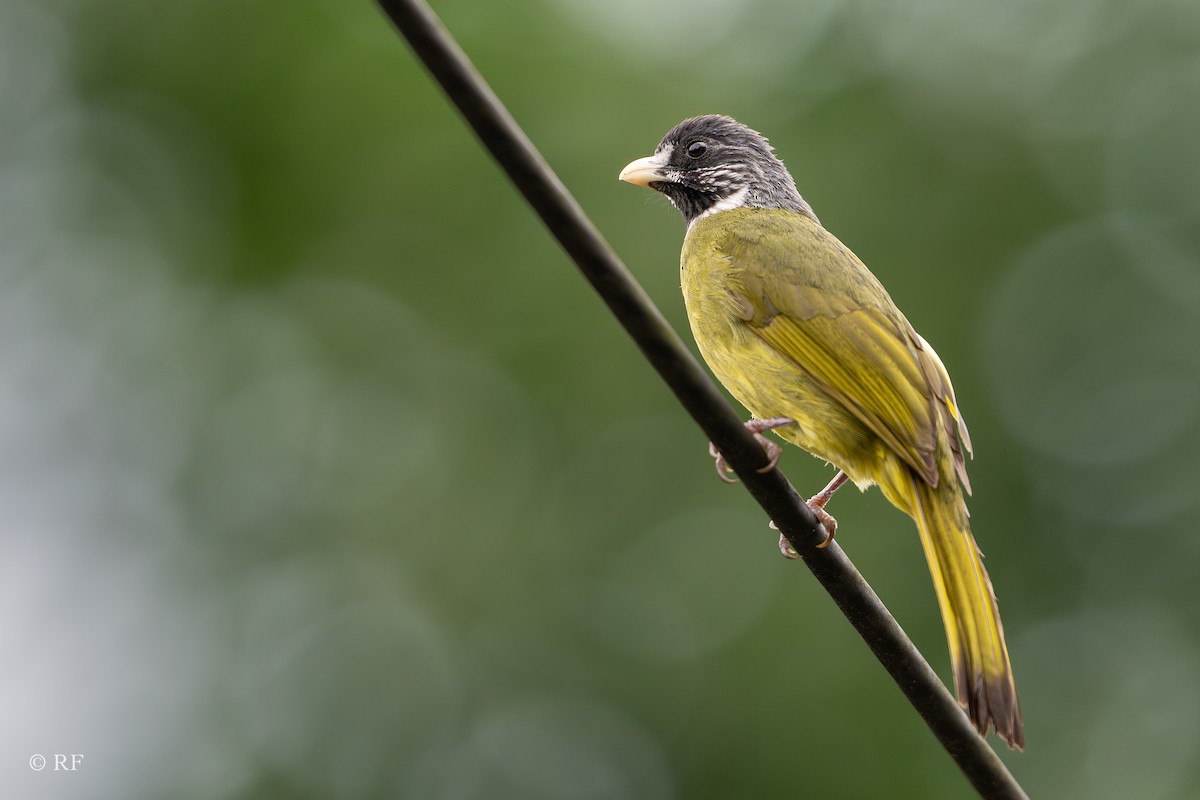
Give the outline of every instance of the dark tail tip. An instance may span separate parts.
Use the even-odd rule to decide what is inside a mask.
[[[971,690],[965,691],[962,685],[957,686],[960,704],[964,706],[970,719],[982,737],[986,737],[990,729],[994,729],[997,735],[1006,742],[1011,749],[1024,750],[1025,741],[1020,705],[1011,673],[1007,673],[989,681],[982,673],[977,673]]]

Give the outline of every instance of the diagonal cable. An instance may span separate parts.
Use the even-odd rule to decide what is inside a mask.
[[[935,673],[836,542],[823,550],[816,547],[825,540],[825,531],[781,471],[756,472],[767,463],[762,449],[744,428],[740,418],[569,193],[424,0],[376,0],[481,141],[698,425],[725,457],[751,495],[769,515],[983,798],[1002,800],[1028,800],[1027,795],[974,727]]]

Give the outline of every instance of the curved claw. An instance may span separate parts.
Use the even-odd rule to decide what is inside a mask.
[[[800,558],[799,554],[791,545],[784,535],[780,534],[778,545],[781,555],[790,560],[794,560]],[[779,530],[773,520],[769,522],[769,527],[773,530]]]
[[[714,458],[716,470],[719,478],[726,483],[733,484],[737,482],[737,477],[729,477],[734,472],[728,465],[723,456],[711,441],[708,448],[710,456]]]
[[[764,436],[760,433],[754,433],[754,438],[762,447],[768,459],[768,463],[756,471],[760,473],[767,473],[775,469],[781,457],[782,449],[779,445]]]
[[[825,511],[822,504],[818,504],[813,501],[815,500],[810,500],[807,504],[823,527],[827,534],[826,539],[821,543],[817,545],[817,549],[823,549],[829,546],[833,542],[836,532],[838,524],[835,518]]]
[[[794,549],[785,537],[781,535],[779,541],[779,548],[781,553],[786,559],[793,560],[799,559],[800,557],[799,553]]]

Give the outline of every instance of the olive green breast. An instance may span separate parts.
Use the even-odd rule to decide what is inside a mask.
[[[811,218],[788,210],[734,209],[699,220],[690,228],[681,257],[681,283],[691,328],[701,354],[717,378],[757,418],[784,416],[797,420],[800,425],[776,430],[780,436],[845,470],[856,483],[869,484],[880,455],[879,440],[851,411],[825,391],[794,356],[782,353],[757,334],[750,323],[772,305],[771,296],[806,290],[819,304],[822,286],[840,280],[825,264],[831,252],[840,256],[846,249]],[[830,292],[828,302],[844,302],[845,289]],[[764,291],[764,281],[785,284],[773,292]]]
[[[949,376],[933,349],[908,323],[877,279],[854,254],[810,216],[794,211],[743,208],[721,212],[693,223],[686,238],[681,261],[683,291],[691,326],[701,353],[718,379],[757,417],[789,417],[799,424],[778,429],[779,435],[842,468],[859,486],[878,481],[894,503],[899,499],[896,486],[908,484],[909,469],[936,488],[945,476],[954,476],[970,490],[964,463],[971,443],[955,400]]]

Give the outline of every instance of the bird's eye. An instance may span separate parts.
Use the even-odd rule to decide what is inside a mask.
[[[708,149],[708,145],[702,141],[694,141],[687,145],[686,151],[688,156],[693,159],[697,159],[705,155]]]

